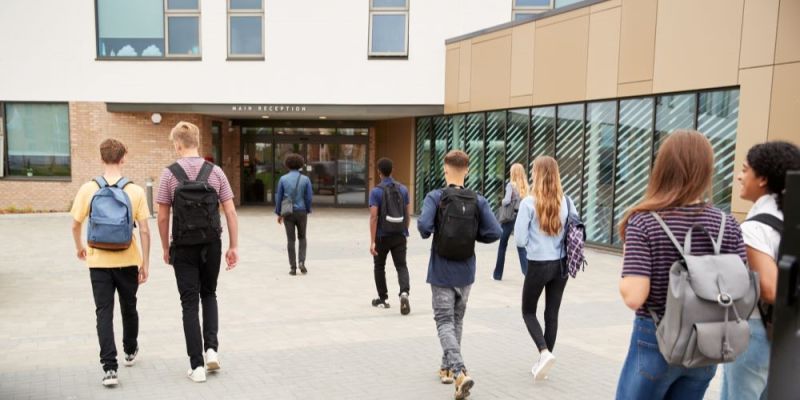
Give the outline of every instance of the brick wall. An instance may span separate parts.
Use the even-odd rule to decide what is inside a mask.
[[[237,132],[228,132],[228,121],[195,114],[162,114],[162,122],[155,126],[150,119],[151,113],[108,113],[103,102],[71,102],[69,106],[71,150],[71,179],[67,181],[42,181],[11,178],[0,179],[0,209],[12,207],[46,211],[65,211],[69,209],[75,193],[82,184],[103,171],[98,146],[106,138],[113,137],[127,144],[129,151],[124,168],[124,174],[138,184],[144,187],[148,177],[154,180],[154,197],[161,171],[177,158],[168,136],[171,129],[178,121],[183,120],[196,124],[201,130],[201,156],[209,155],[211,147],[211,121],[221,121],[223,128],[223,168],[232,184],[238,197],[239,168],[238,164],[239,144]]]

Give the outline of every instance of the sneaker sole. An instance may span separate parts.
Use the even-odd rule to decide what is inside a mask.
[[[207,372],[211,372],[219,370],[221,367],[219,362],[217,361],[212,361],[207,363],[206,368]]]
[[[538,372],[539,373],[534,375],[534,379],[537,380],[545,380],[549,372],[552,368],[554,365],[556,360],[555,359],[551,359],[544,363],[541,370]]]
[[[461,389],[461,393],[456,393],[455,399],[458,400],[462,400],[470,396],[470,392],[471,388],[475,385],[473,380],[469,380],[462,383]]]
[[[407,297],[403,299],[401,296],[401,305],[400,309],[401,315],[408,315],[410,312],[410,303]]]
[[[108,379],[110,380],[105,380],[102,382],[103,386],[109,387],[118,385],[118,379]]]
[[[201,379],[196,379],[191,376],[188,376],[188,378],[192,381],[196,383],[201,383],[206,382],[206,378],[205,377]]]
[[[127,360],[123,360],[123,365],[127,367],[130,367],[135,365],[137,361],[136,357],[135,359],[134,359],[130,361]]]
[[[452,378],[447,378],[449,379],[440,379],[440,382],[443,384],[452,384],[454,382]]]

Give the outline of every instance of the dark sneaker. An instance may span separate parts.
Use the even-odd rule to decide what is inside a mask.
[[[296,268],[291,268],[289,272],[290,275],[295,276],[297,275]]]
[[[411,312],[410,305],[408,295],[408,293],[403,292],[400,296],[400,311],[402,315],[407,315]]]
[[[300,263],[299,268],[301,273],[303,274],[307,274],[307,270],[304,264],[305,263]]]
[[[377,298],[372,300],[372,305],[373,307],[382,308],[390,308],[390,307],[389,303],[385,300],[383,299]]]
[[[462,371],[455,380],[455,400],[461,400],[465,399],[470,396],[470,391],[474,384],[473,379],[469,376],[465,370]]]
[[[138,354],[138,346],[132,354],[125,353],[124,361],[123,362],[124,365],[128,367],[133,366],[136,362],[136,358]]]
[[[107,387],[115,386],[118,384],[118,380],[117,371],[115,370],[109,370],[104,372],[104,376],[102,380],[102,384]]]
[[[441,368],[439,371],[439,377],[442,384],[451,384],[454,382],[453,373],[449,368]]]

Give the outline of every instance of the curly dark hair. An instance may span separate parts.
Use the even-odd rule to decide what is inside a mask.
[[[753,146],[747,153],[747,162],[750,167],[758,177],[766,178],[769,192],[775,194],[779,210],[783,210],[783,198],[787,171],[792,170],[800,170],[800,149],[794,144],[782,141],[771,141]]]
[[[284,161],[284,165],[291,170],[298,170],[304,166],[305,162],[304,158],[298,154],[294,153],[291,153],[286,156]]]
[[[383,157],[377,161],[377,167],[381,174],[385,177],[390,177],[392,174],[393,166],[393,162],[391,159]]]

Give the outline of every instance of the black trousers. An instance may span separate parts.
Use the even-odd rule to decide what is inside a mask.
[[[307,243],[306,239],[307,217],[307,212],[298,211],[291,214],[284,218],[283,224],[285,228],[287,239],[287,250],[291,269],[296,269],[297,265],[297,257],[295,253],[295,233],[299,243],[299,263],[305,264]]]
[[[385,274],[385,267],[388,254],[391,253],[392,259],[397,272],[400,289],[400,293],[404,292],[409,293],[410,289],[410,279],[406,261],[407,247],[407,240],[405,236],[401,235],[391,235],[393,236],[380,237],[376,238],[376,250],[378,254],[374,258],[374,277],[377,290],[379,297],[384,300],[388,299],[388,292]]]
[[[96,309],[96,326],[100,349],[100,358],[104,371],[117,370],[118,366],[113,324],[114,297],[116,292],[118,293],[123,326],[123,346],[126,353],[132,353],[137,349],[138,325],[138,313],[136,308],[137,302],[136,294],[138,289],[138,266],[117,268],[90,268],[90,276]]]
[[[203,351],[209,349],[218,350],[218,309],[216,295],[217,282],[220,269],[221,253],[221,240],[210,243],[198,245],[173,247],[171,256],[182,306],[182,315],[187,354],[190,358],[190,365],[193,369],[204,365]],[[199,303],[202,303],[202,313],[203,317],[202,334],[199,319]]]
[[[558,327],[558,315],[564,290],[569,276],[562,276],[562,261],[558,260],[550,261],[532,261],[528,260],[528,272],[525,278],[522,293],[522,310],[523,318],[527,328],[539,351],[548,350],[553,351],[556,339]],[[543,333],[542,328],[536,316],[538,302],[543,290],[545,291],[545,307],[544,316],[545,328]]]

